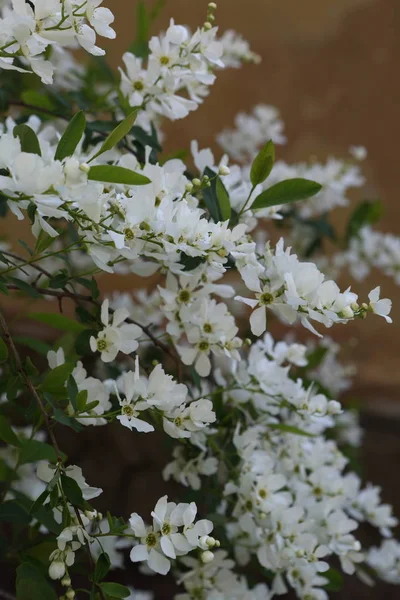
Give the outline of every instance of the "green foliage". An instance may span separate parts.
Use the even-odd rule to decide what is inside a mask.
[[[118,583],[105,582],[100,584],[100,587],[104,593],[111,598],[120,599],[127,598],[130,594],[130,590],[126,587]]]
[[[60,330],[77,333],[83,332],[86,328],[80,323],[61,314],[53,313],[32,313],[28,315],[30,319],[40,322]]]
[[[100,555],[96,563],[94,574],[93,578],[95,583],[102,581],[109,571],[111,567],[110,560],[108,554],[102,552]]]
[[[258,195],[251,206],[251,210],[257,210],[265,208],[294,202],[307,199],[315,195],[321,190],[322,186],[314,181],[299,178],[295,178],[280,182],[265,190]]]
[[[65,363],[48,372],[43,381],[41,386],[42,390],[51,394],[57,395],[63,392],[65,388],[65,384],[68,378],[71,374],[74,367],[74,363]]]
[[[356,207],[349,220],[346,232],[346,241],[349,242],[351,238],[357,236],[362,228],[368,225],[372,225],[379,221],[382,216],[383,210],[382,203],[378,200],[374,201],[363,201]]]
[[[1,337],[0,339],[0,363],[2,363],[6,361],[8,357],[8,348],[5,342]]]
[[[45,460],[56,463],[57,459],[57,456],[53,447],[45,442],[41,442],[37,440],[32,439],[24,441],[21,449],[19,458],[20,464],[33,463],[41,460]]]
[[[267,144],[263,147],[255,158],[252,164],[250,174],[250,179],[253,187],[264,182],[269,175],[273,167],[275,160],[275,148],[271,139]]]
[[[39,141],[35,132],[27,124],[21,124],[14,127],[13,133],[15,138],[19,138],[21,144],[21,148],[22,152],[35,154],[41,156],[41,150]]]
[[[57,600],[57,596],[55,591],[49,584],[39,568],[28,562],[21,564],[17,569],[16,588],[17,600],[31,600],[35,599],[46,600]]]
[[[146,185],[151,181],[145,176],[124,167],[112,165],[98,165],[90,168],[88,175],[89,180],[101,182],[136,186],[139,185]]]
[[[230,220],[231,214],[231,209],[229,195],[221,179],[218,177],[216,181],[216,185],[215,189],[218,203],[219,210],[221,217],[222,221]]]
[[[21,447],[21,442],[17,435],[15,434],[8,421],[6,417],[0,414],[0,439],[4,442],[18,448]]]
[[[123,139],[131,130],[136,120],[138,112],[138,109],[134,109],[122,122],[118,124],[116,128],[109,134],[102,145],[100,149],[88,162],[91,162],[102,154],[118,145]]]
[[[65,158],[71,156],[75,151],[84,133],[86,124],[86,118],[83,111],[79,111],[73,117],[61,138],[58,144],[55,154],[55,160],[59,160],[61,161]]]

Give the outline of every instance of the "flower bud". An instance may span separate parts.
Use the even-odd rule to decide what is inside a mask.
[[[360,307],[359,307],[358,303],[354,302],[350,305],[351,307],[351,309],[355,312],[357,312],[358,311]]]
[[[90,167],[87,163],[84,163],[80,164],[79,168],[82,172],[87,173],[90,171]]]
[[[50,564],[49,571],[49,577],[54,580],[61,579],[64,575],[66,570],[65,565],[62,561],[55,561]]]
[[[199,187],[200,185],[201,187],[201,182],[198,178],[194,178],[192,181],[193,186]]]
[[[220,165],[218,171],[220,176],[225,176],[230,174],[230,168],[225,165]]]
[[[211,551],[207,550],[208,551],[204,551],[201,555],[201,561],[205,564],[212,562],[213,558],[214,560],[214,555]]]
[[[348,307],[344,307],[342,311],[341,311],[344,318],[350,319],[354,317],[354,313],[350,306],[346,306]]]
[[[71,587],[65,594],[67,599],[69,600],[73,600],[75,597],[75,592]]]
[[[187,182],[189,183],[186,183],[185,188],[186,192],[189,192],[190,193],[193,189],[194,186],[193,185],[191,182]]]
[[[215,10],[217,8],[217,4],[214,2],[209,2],[208,4],[208,8],[212,10]]]
[[[66,587],[69,587],[71,584],[71,580],[69,576],[67,575],[66,575],[62,578],[61,582],[61,586],[62,585]]]
[[[210,30],[212,28],[212,24],[208,21],[204,23],[203,28],[206,30]]]

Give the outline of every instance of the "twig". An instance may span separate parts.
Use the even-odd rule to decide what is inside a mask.
[[[5,319],[0,310],[0,325],[4,335],[5,342],[14,358],[16,363],[18,372],[21,376],[32,395],[35,399],[42,414],[47,431],[52,444],[57,456],[58,462],[62,463],[63,461],[61,452],[52,429],[48,415],[41,399],[23,366],[18,352],[12,338]]]
[[[86,543],[85,546],[87,548],[87,552],[92,572],[94,573],[95,566],[90,547],[88,543]],[[81,516],[81,515],[78,508],[74,506],[74,510],[80,525],[83,529],[85,529]],[[101,599],[105,600],[105,597],[103,591],[99,585],[98,589]]]
[[[44,288],[37,287],[34,285],[31,287],[39,293],[43,295],[51,296],[59,298],[70,298],[75,300],[79,300],[92,302],[93,300],[91,296],[68,291],[69,290],[55,290]],[[6,287],[10,290],[17,290],[21,291],[21,288],[14,284],[6,284]]]

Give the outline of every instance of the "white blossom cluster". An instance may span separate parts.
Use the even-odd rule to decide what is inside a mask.
[[[375,230],[368,226],[364,226],[359,232],[358,235],[351,238],[348,249],[344,252],[336,253],[333,258],[333,263],[334,267],[339,268],[347,267],[354,278],[359,281],[365,279],[369,274],[372,267],[380,270],[386,275],[394,279],[397,284],[400,284],[400,241],[399,237],[388,233],[383,233]]]
[[[86,0],[82,3],[78,0],[32,0],[28,2],[21,0],[12,0],[12,6],[5,5],[0,14],[0,68],[32,72],[36,73],[44,83],[49,84],[53,82],[54,68],[60,65],[58,48],[73,48],[80,46],[90,53],[96,56],[104,54],[104,50],[96,46],[96,34],[109,38],[115,38],[115,32],[110,26],[114,19],[112,12],[107,8],[100,6],[103,0]],[[52,51],[55,47],[54,62]]]

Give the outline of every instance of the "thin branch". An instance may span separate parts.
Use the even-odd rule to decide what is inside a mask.
[[[17,367],[18,372],[24,381],[26,385],[35,399],[42,414],[47,431],[52,444],[57,456],[58,462],[63,463],[62,454],[60,450],[50,423],[49,417],[43,404],[42,400],[36,390],[28,375],[23,367],[20,357],[12,338],[5,319],[0,310],[0,326],[3,331],[5,343],[7,344],[9,351],[14,357]]]
[[[34,285],[30,286],[39,293],[43,295],[51,296],[59,298],[70,298],[74,300],[79,300],[93,302],[93,300],[91,296],[68,291],[69,290],[55,290],[44,288],[37,287]],[[21,291],[21,288],[14,284],[6,284],[6,287],[10,290],[17,290]]]
[[[88,543],[86,543],[85,546],[86,547],[91,569],[94,573],[95,566],[90,547]],[[78,507],[74,507],[74,510],[80,525],[83,529],[85,529]],[[99,585],[98,589],[101,599],[105,600],[105,597],[103,591]]]

